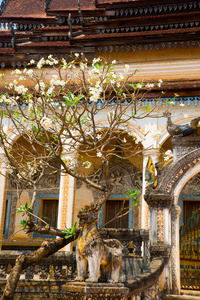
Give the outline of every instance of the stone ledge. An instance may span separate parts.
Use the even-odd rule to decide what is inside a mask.
[[[148,268],[145,272],[131,280],[128,280],[125,284],[126,287],[129,288],[129,293],[128,297],[131,297],[132,295],[136,295],[143,291],[144,290],[146,290],[156,283],[164,268],[164,259],[160,257],[156,258],[154,258],[151,262]]]
[[[121,283],[112,284],[108,283],[95,283],[71,281],[70,282],[62,281],[57,282],[55,281],[32,281],[24,280],[19,282],[16,291],[14,300],[41,300],[45,299],[52,300],[62,300],[60,299],[72,300],[126,300],[129,292],[128,288],[127,288]],[[4,291],[1,287],[1,293]]]

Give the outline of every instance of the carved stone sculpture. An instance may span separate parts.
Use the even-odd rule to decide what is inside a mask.
[[[77,267],[78,275],[75,280],[78,281],[85,281],[91,282],[106,281],[110,283],[118,282],[119,277],[119,273],[122,262],[122,251],[123,247],[119,241],[115,239],[102,240],[99,233],[97,229],[97,225],[98,213],[95,209],[95,204],[90,204],[81,209],[78,214],[79,222],[80,226],[82,226],[82,229],[77,241],[76,251],[76,255]],[[89,278],[86,280],[87,268],[88,263],[89,274]]]
[[[200,117],[196,118],[192,120],[191,120],[190,124],[186,124],[182,125],[172,123],[171,118],[171,112],[170,114],[169,112],[164,115],[167,117],[167,130],[171,136],[187,136],[197,131],[197,126],[200,120]]]

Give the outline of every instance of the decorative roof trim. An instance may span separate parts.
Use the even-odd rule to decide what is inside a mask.
[[[138,44],[137,44],[117,45],[100,47],[97,48],[99,53],[113,52],[113,51],[118,52],[120,51],[123,52],[125,51],[128,52],[132,50],[133,52],[137,51],[146,50],[144,51],[150,50],[150,51],[154,49],[159,50],[157,49],[162,49],[169,48],[167,49],[174,48],[176,49],[179,45],[182,49],[184,45],[187,47],[192,47],[196,46],[196,45],[200,47],[200,41],[198,40],[194,40],[192,41],[178,41],[170,42],[152,43],[154,42],[149,43],[147,42],[143,44],[142,43]]]

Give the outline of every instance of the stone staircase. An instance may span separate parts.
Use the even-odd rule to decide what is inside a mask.
[[[200,300],[200,291],[185,290],[181,290],[181,295],[167,295],[162,298],[164,300]]]

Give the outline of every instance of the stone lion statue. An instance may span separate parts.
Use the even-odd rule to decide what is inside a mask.
[[[98,231],[97,226],[98,213],[95,209],[95,205],[93,203],[82,208],[77,215],[79,219],[79,223],[82,228],[79,236],[77,240],[76,251],[77,270],[78,274],[75,280],[78,281],[85,281],[92,282],[105,281],[111,283],[118,282],[119,277],[119,273],[122,262],[122,251],[123,247],[119,241],[115,239],[102,240]],[[87,275],[87,264],[89,271],[89,278],[86,279]]]

